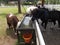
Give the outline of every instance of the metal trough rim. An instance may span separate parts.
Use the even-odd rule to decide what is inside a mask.
[[[41,30],[39,26],[37,21],[36,20],[34,21],[36,26],[37,31],[36,29],[38,37],[39,45],[46,45],[44,39],[43,38],[43,34],[42,36]]]

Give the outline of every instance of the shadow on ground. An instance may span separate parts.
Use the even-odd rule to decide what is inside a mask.
[[[17,38],[17,34],[16,36],[14,30],[10,29],[6,29],[6,34],[12,38],[16,39]]]

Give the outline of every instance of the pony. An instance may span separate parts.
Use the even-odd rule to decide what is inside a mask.
[[[6,17],[7,21],[7,24],[10,30],[10,28],[13,28],[15,31],[16,33],[16,28],[19,21],[17,17],[11,13],[9,15],[8,13]]]

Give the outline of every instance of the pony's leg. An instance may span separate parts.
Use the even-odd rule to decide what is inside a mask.
[[[17,35],[17,33],[16,26],[14,26],[15,35]]]
[[[11,24],[9,23],[7,23],[9,27],[9,30],[11,28]]]
[[[15,32],[16,32],[16,25],[14,23],[13,27]]]

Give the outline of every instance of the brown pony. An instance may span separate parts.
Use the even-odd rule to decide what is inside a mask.
[[[9,14],[6,16],[7,22],[8,27],[9,25],[9,29],[12,28],[15,30],[16,33],[16,30],[17,24],[19,20],[18,19],[15,15],[11,14]]]

